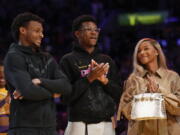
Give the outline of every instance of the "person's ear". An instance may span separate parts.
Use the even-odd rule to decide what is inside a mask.
[[[155,55],[158,56],[159,55],[157,49],[155,49]]]
[[[74,34],[75,37],[78,38],[80,37],[80,32],[79,31],[75,31]]]
[[[157,57],[159,55],[157,51],[156,50],[155,54]]]
[[[20,27],[19,30],[20,34],[26,34],[26,28],[24,27]]]

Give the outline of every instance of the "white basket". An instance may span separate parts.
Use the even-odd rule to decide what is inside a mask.
[[[164,102],[164,98],[163,98],[162,94],[158,93],[146,93],[142,94],[134,95],[134,98],[132,102],[131,119],[134,120],[142,120],[159,119],[165,119],[167,118],[165,108]]]

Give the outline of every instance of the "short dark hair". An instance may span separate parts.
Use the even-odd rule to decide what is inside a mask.
[[[72,26],[72,32],[73,32],[80,29],[82,25],[83,22],[90,22],[88,21],[93,22],[97,25],[97,21],[96,20],[93,16],[89,15],[82,15],[80,16],[75,19],[74,20]]]
[[[30,21],[36,21],[42,24],[43,24],[44,20],[45,19],[43,19],[37,15],[34,14],[29,12],[23,12],[25,13],[18,14],[14,19],[11,25],[11,29],[12,35],[15,41],[17,42],[19,39],[19,28],[23,26],[25,26],[23,27],[27,26]]]

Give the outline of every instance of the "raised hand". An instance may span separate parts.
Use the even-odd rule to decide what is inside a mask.
[[[87,77],[90,83],[91,82],[92,82],[97,79],[100,79],[100,81],[105,81],[103,79],[105,78],[100,78],[107,73],[109,68],[109,64],[107,62],[106,64],[102,63],[98,64],[93,60],[92,59],[90,66],[91,71],[88,75]]]
[[[154,92],[152,93],[156,92],[159,92],[159,86],[155,81],[155,79],[151,76],[147,75],[147,78],[148,82],[147,87],[149,92]]]
[[[109,70],[109,63],[106,63],[105,66],[104,71],[105,69],[105,74],[104,74],[96,79],[100,81],[102,82],[102,83],[106,85],[108,82],[109,81],[107,77],[107,74]],[[93,60],[92,59],[91,64],[93,68],[99,64],[95,61]]]
[[[106,85],[107,84],[109,80],[108,81],[107,74],[109,69],[109,65],[110,64],[106,63],[107,64],[105,68],[105,74],[104,74],[96,79],[98,79],[98,80],[102,82],[102,83]]]

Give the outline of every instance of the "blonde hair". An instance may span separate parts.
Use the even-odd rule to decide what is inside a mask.
[[[142,43],[147,41],[148,42],[157,50],[158,54],[158,66],[162,68],[167,69],[166,60],[165,56],[160,45],[156,40],[149,38],[144,38],[139,41],[138,42],[136,45],[133,56],[133,73],[137,75],[140,74],[145,70],[143,66],[138,62],[137,55],[139,47]]]

